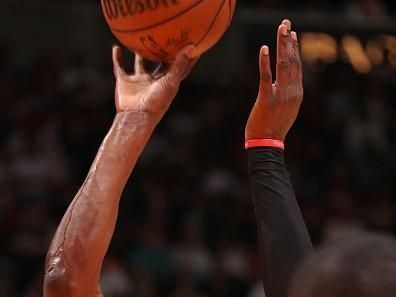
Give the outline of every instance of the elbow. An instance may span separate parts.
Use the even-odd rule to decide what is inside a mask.
[[[61,297],[68,297],[72,296],[73,288],[73,282],[61,258],[53,257],[55,258],[48,258],[46,262],[46,266],[44,278],[44,297],[50,297],[54,296]]]

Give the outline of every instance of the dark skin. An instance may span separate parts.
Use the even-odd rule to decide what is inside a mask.
[[[273,83],[268,46],[261,47],[259,63],[260,67],[260,83],[258,96],[247,123],[245,134],[245,140],[260,139],[272,139],[284,141],[286,136],[296,119],[303,99],[302,68],[297,37],[297,34],[291,30],[291,22],[288,20],[284,20],[278,29],[278,41],[276,73],[277,73],[275,84]]]
[[[67,210],[56,232],[47,255],[45,272],[44,289],[44,297],[102,297],[99,282],[102,263],[112,238],[118,214],[118,209],[121,195],[125,185],[138,159],[156,126],[166,112],[177,93],[181,82],[189,73],[198,59],[190,58],[194,47],[189,46],[181,52],[174,63],[168,67],[162,68],[154,76],[145,72],[142,57],[136,56],[135,62],[135,72],[132,76],[127,74],[122,64],[122,55],[120,47],[113,47],[114,74],[116,79],[115,98],[115,103],[117,110],[113,125],[102,143],[95,160],[84,183]]]
[[[297,268],[300,261],[311,250],[309,238],[300,236],[305,228],[302,218],[298,216],[298,207],[288,177],[278,179],[279,175],[286,174],[287,170],[282,171],[281,166],[268,162],[265,166],[267,175],[276,172],[278,175],[262,177],[272,180],[272,184],[264,183],[267,192],[271,192],[271,200],[267,197],[257,195],[260,181],[256,180],[253,184],[256,188],[256,216],[258,223],[259,240],[261,244],[262,270],[266,275],[263,280],[267,297],[281,296],[286,297],[287,289],[290,285],[292,274]],[[296,119],[303,99],[302,68],[296,32],[291,31],[291,24],[290,20],[284,20],[278,30],[277,68],[276,81],[273,83],[270,65],[269,50],[267,46],[263,46],[260,52],[260,83],[258,97],[252,110],[246,127],[245,136],[246,141],[256,139],[270,139],[284,141]],[[284,254],[284,257],[280,256],[279,250],[286,251],[295,248],[300,259]],[[275,224],[268,218],[273,214],[278,214],[284,216]],[[289,191],[279,191],[281,186],[285,188],[289,187]],[[262,242],[267,240],[271,243],[266,245]],[[266,265],[266,263],[274,263],[274,265]],[[284,229],[288,232],[278,232]]]
[[[113,47],[114,74],[116,79],[115,100],[117,111],[113,124],[102,144],[84,183],[67,210],[56,232],[47,255],[45,272],[44,297],[102,297],[99,282],[101,267],[113,234],[118,214],[120,198],[125,185],[138,159],[155,128],[167,111],[178,91],[181,81],[185,79],[197,61],[191,55],[194,50],[191,46],[184,49],[170,67],[166,67],[152,75],[145,72],[142,58],[137,56],[135,60],[135,75],[128,75],[122,65],[121,48]],[[279,27],[278,46],[277,81],[273,85],[269,59],[268,47],[262,47],[260,54],[260,91],[246,128],[246,140],[262,138],[284,139],[296,118],[302,99],[302,85],[301,64],[298,53],[298,47],[296,35],[290,31],[290,22],[286,21]]]

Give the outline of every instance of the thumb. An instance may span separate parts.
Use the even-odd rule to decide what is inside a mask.
[[[188,76],[196,62],[199,60],[199,57],[193,58],[193,52],[196,48],[192,45],[191,45],[184,48],[178,55],[175,61],[171,66],[169,72],[164,77],[172,84],[178,84]]]

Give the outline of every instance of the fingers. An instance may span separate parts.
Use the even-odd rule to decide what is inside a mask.
[[[287,88],[289,82],[290,68],[290,58],[291,46],[290,42],[291,36],[290,32],[291,28],[291,21],[286,20],[279,26],[278,33],[278,37],[277,60],[277,74],[276,81],[277,87],[281,88]]]
[[[291,22],[288,20],[284,20],[280,26],[278,32],[277,74],[276,83],[276,91],[282,99],[286,100],[290,99],[301,100],[303,96],[302,75],[302,64],[299,51],[297,33],[291,30]]]
[[[134,71],[135,75],[142,75],[146,73],[144,67],[144,60],[140,55],[136,54],[135,55]]]
[[[299,56],[299,50],[298,46],[297,35],[295,31],[291,32],[291,41],[292,45],[290,53],[290,92],[289,96],[291,96],[291,99],[297,99],[299,96],[299,83],[300,79],[301,63]]]
[[[292,40],[293,54],[293,58],[292,62],[296,64],[297,71],[296,72],[294,75],[295,75],[297,83],[302,83],[302,63],[300,55],[298,39],[297,33],[294,31],[292,31],[291,34]]]
[[[296,57],[297,69],[297,75],[296,82],[298,86],[298,91],[297,89],[299,99],[302,100],[303,94],[303,80],[302,63],[302,59],[301,61],[299,46],[297,33],[296,32],[292,32],[292,36],[294,51]]]
[[[268,46],[263,46],[260,51],[260,59],[259,63],[260,67],[260,93],[264,94],[267,98],[271,98],[272,96],[272,76],[270,64],[269,50]],[[259,100],[261,97],[260,95]]]
[[[168,72],[170,65],[166,63],[162,63],[162,61],[151,75],[152,77],[152,78],[156,80],[162,77]]]
[[[113,46],[112,52],[113,66],[114,75],[117,79],[118,78],[126,74],[124,67],[123,61],[122,52],[121,48],[118,46]]]
[[[191,45],[192,46],[188,46],[181,51],[178,55],[174,63],[171,65],[169,70],[165,77],[166,77],[168,81],[172,84],[177,84],[184,80],[190,72],[193,67],[198,60],[200,58],[193,58],[192,55],[195,48],[195,47]]]

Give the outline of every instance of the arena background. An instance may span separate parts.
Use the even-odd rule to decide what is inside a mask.
[[[339,0],[335,1],[285,0],[240,0],[232,26],[220,43],[204,56],[182,88],[176,102],[152,138],[125,191],[116,232],[103,269],[102,287],[106,297],[142,296],[153,297],[251,297],[262,296],[255,231],[255,221],[247,177],[243,140],[244,125],[256,94],[258,81],[257,58],[259,46],[267,42],[274,53],[277,24],[284,18],[290,18],[299,32],[304,60],[305,98],[301,114],[287,141],[287,161],[302,211],[315,245],[363,230],[372,230],[396,234],[396,182],[396,2],[392,0]],[[114,41],[101,14],[99,0],[85,1],[1,0],[0,8],[0,296],[41,297],[44,259],[50,240],[64,212],[83,180],[114,115],[111,45]]]

